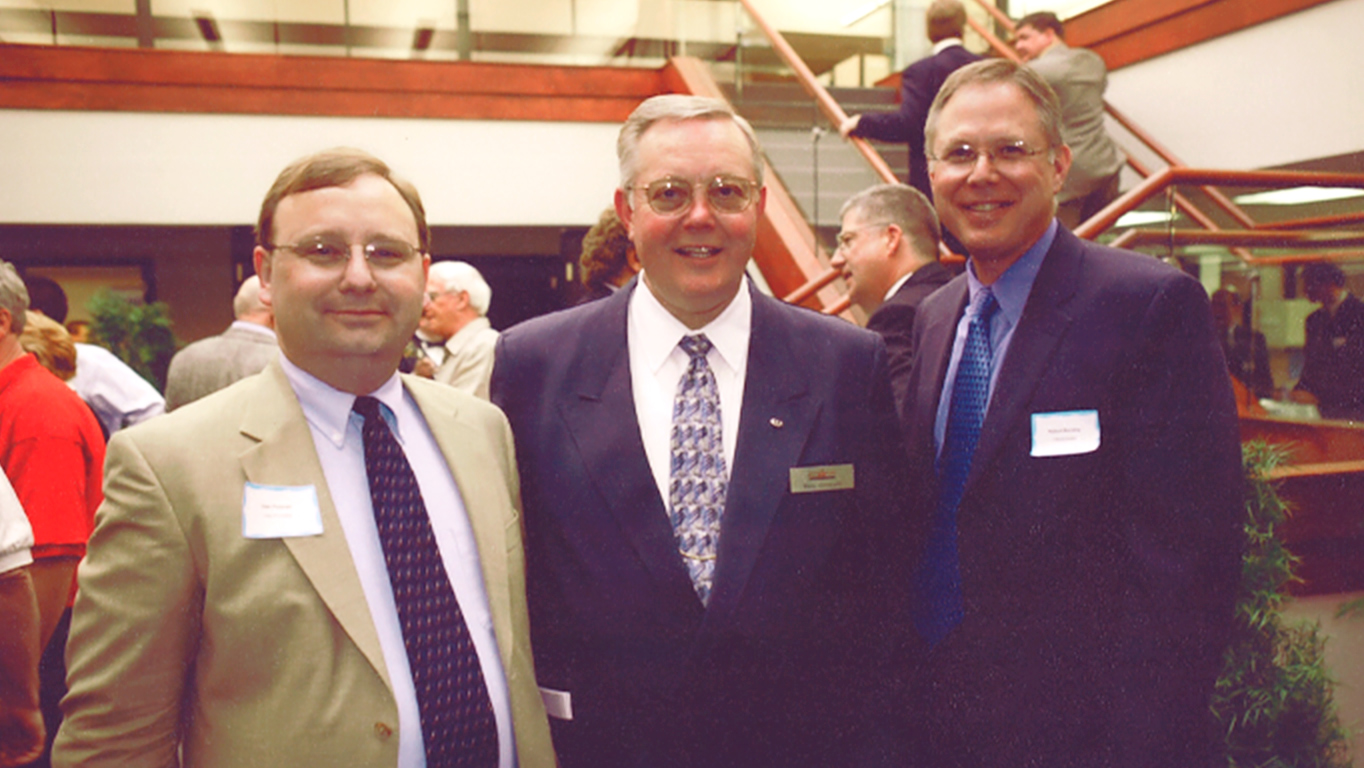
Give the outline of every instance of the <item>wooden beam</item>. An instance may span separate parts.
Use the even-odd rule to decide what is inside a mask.
[[[659,71],[600,67],[557,67],[459,62],[382,61],[366,59],[0,45],[0,108],[391,117],[536,120],[579,122],[621,122],[643,98],[668,90]]]

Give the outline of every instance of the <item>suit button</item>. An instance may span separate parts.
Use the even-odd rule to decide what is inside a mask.
[[[391,727],[384,723],[380,722],[376,722],[374,725],[374,730],[377,736],[381,739],[387,739],[392,735],[392,731]]]

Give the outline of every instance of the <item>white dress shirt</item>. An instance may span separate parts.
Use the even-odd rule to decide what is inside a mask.
[[[109,350],[95,345],[75,343],[77,374],[67,383],[92,409],[109,435],[126,426],[131,426],[164,413],[165,407],[164,398],[155,388]]]
[[[393,593],[374,517],[363,453],[362,417],[352,412],[355,396],[330,387],[280,356],[280,363],[300,402],[381,644],[398,711],[399,768],[425,768],[425,754],[417,699]],[[384,416],[406,456],[417,479],[439,549],[474,645],[490,696],[498,730],[500,768],[514,768],[516,761],[508,688],[498,649],[474,535],[451,471],[419,409],[396,374],[370,395],[382,402]]]
[[[665,508],[669,507],[670,491],[672,414],[678,383],[689,367],[690,356],[678,346],[683,336],[704,334],[713,343],[706,359],[714,374],[720,399],[721,428],[727,479],[733,467],[751,333],[752,302],[746,276],[735,297],[719,316],[701,329],[693,331],[671,314],[655,297],[642,278],[631,296],[627,320],[627,338],[632,387],[637,419],[646,455]]]
[[[34,540],[29,520],[6,475],[0,472],[0,575],[32,563],[31,550]]]

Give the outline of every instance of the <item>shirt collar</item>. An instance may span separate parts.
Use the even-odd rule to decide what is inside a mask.
[[[1011,326],[1017,326],[1031,290],[1044,258],[1054,241],[1059,225],[1054,218],[1043,235],[989,287],[1000,307],[1000,313],[1008,319]],[[974,265],[968,262],[967,276],[970,300],[974,302],[978,293],[986,288],[974,274]]]
[[[292,363],[286,356],[280,355],[278,359],[289,382],[299,401],[307,421],[338,448],[344,447],[349,423],[356,396],[336,389],[318,379]],[[396,415],[403,400],[403,389],[401,381],[396,371],[385,383],[369,394],[386,406],[381,411],[391,430],[401,444],[402,438]]]
[[[883,303],[890,300],[913,275],[918,270],[916,269],[905,274],[895,281],[886,293],[883,299]]]
[[[703,334],[710,340],[721,359],[731,370],[738,371],[746,358],[752,311],[752,299],[749,293],[747,276],[744,276],[735,297],[719,316],[700,329],[692,330],[670,313],[656,298],[643,280],[639,281],[631,298],[630,315],[631,333],[638,333],[647,370],[655,375],[684,336]]]
[[[941,40],[934,44],[931,51],[935,55],[952,46],[963,46],[963,40],[958,37],[950,37]]]

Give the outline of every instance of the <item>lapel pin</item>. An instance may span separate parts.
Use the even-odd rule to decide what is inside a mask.
[[[775,428],[779,429],[783,427],[784,423],[782,419],[776,417],[772,417],[769,421],[770,425]]]

